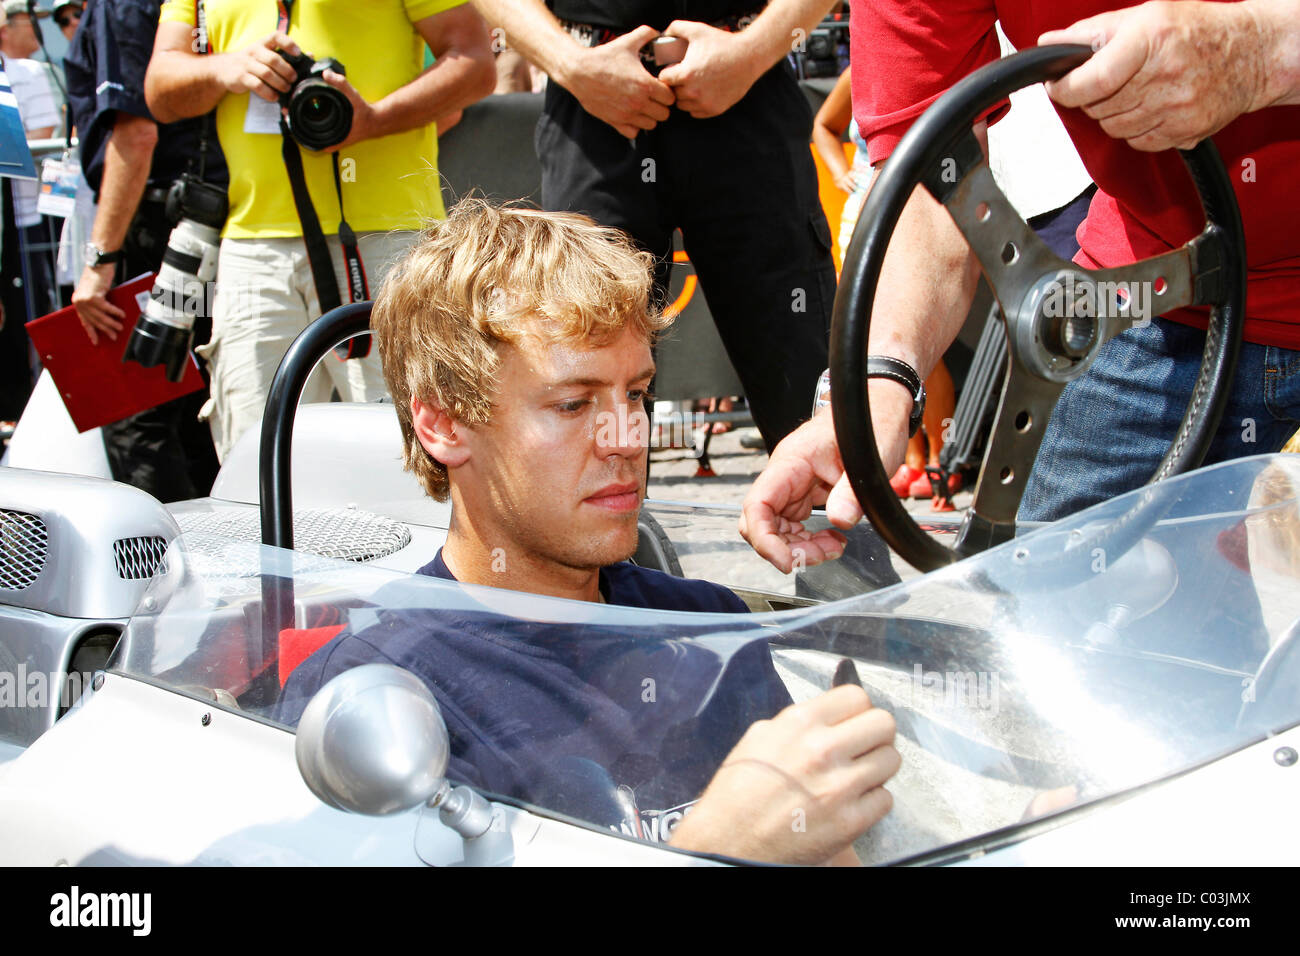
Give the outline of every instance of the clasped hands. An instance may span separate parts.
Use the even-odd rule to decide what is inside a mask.
[[[623,136],[632,140],[641,130],[649,130],[668,118],[672,105],[699,119],[720,115],[742,98],[761,73],[761,64],[755,62],[742,33],[732,33],[699,22],[679,20],[671,22],[662,35],[684,38],[688,44],[684,59],[663,69],[657,78],[644,68],[639,52],[661,33],[646,25],[594,48],[581,48],[574,66],[562,83],[576,97],[587,112],[614,127]]]

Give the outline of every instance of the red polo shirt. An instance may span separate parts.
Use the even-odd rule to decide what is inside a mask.
[[[1017,50],[1034,46],[1039,35],[1105,11],[1137,4],[1118,0],[1066,0],[1051,4],[1036,0],[933,0],[929,3],[900,0],[857,0],[852,7],[853,102],[855,115],[873,163],[886,159],[913,120],[954,83],[1000,55],[993,22],[998,19]],[[1300,350],[1300,148],[1300,107],[1274,107],[1241,117],[1214,136],[1240,205],[1247,241],[1248,280],[1245,337],[1250,342]],[[1175,150],[1145,154],[1109,137],[1079,109],[1057,109],[1098,189],[1078,234],[1081,250],[1076,262],[1089,267],[1123,265],[1174,249],[1199,233],[1205,221],[1192,182]],[[1205,328],[1205,309],[1182,309],[1168,315],[1169,319]],[[1224,82],[1232,82],[1231,72],[1225,68]]]

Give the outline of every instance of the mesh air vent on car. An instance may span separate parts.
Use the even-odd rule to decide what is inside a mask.
[[[410,543],[411,533],[405,524],[358,509],[295,509],[293,525],[295,551],[363,563],[395,553]],[[177,519],[184,533],[211,536],[216,541],[223,538],[254,542],[261,541],[260,517],[256,509],[241,509],[179,514]],[[191,550],[203,546],[192,541]]]
[[[167,548],[167,540],[159,535],[116,539],[113,546],[116,567],[120,577],[128,580],[147,579],[166,569],[164,559]]]
[[[44,521],[36,515],[18,511],[0,509],[0,589],[22,590],[35,582],[45,565],[48,555],[48,532]]]

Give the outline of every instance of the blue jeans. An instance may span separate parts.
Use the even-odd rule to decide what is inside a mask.
[[[1148,327],[1131,329],[1104,345],[1093,368],[1065,388],[1050,421],[1017,515],[1021,521],[1052,521],[1143,485],[1154,473],[1169,446],[1186,409],[1201,360],[1204,332],[1156,317]],[[1226,411],[1204,463],[1208,464],[1280,450],[1300,426],[1300,351],[1243,343]]]

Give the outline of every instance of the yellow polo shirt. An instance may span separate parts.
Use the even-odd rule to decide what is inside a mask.
[[[462,4],[463,0],[300,0],[292,4],[289,34],[303,50],[318,59],[331,55],[343,64],[348,79],[362,97],[373,103],[415,79],[424,69],[425,42],[412,24]],[[436,130],[432,125],[358,143],[340,152],[344,209],[349,223],[358,233],[419,228],[425,220],[445,216],[437,170]],[[293,237],[302,233],[283,162],[280,135],[246,130],[251,94],[227,95],[217,105],[217,133],[230,170],[230,215],[222,235],[237,238]],[[273,34],[277,24],[277,4],[271,0],[204,0],[211,52],[241,51]],[[331,155],[301,150],[309,190],[324,233],[336,234],[340,217]],[[166,0],[159,21],[195,24],[195,0]]]

